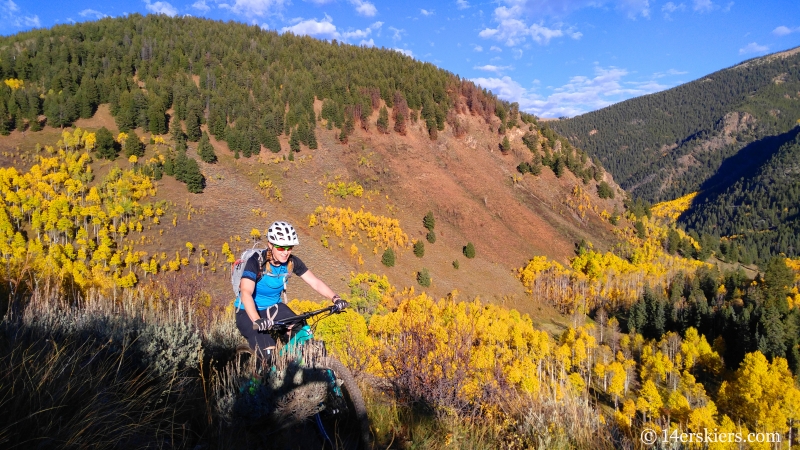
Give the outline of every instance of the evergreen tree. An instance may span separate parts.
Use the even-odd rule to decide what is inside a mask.
[[[187,140],[191,142],[196,142],[200,139],[201,135],[200,122],[200,117],[196,110],[193,108],[187,111],[186,126],[186,132]]]
[[[413,252],[415,256],[420,257],[420,258],[424,256],[425,250],[424,242],[422,241],[416,241],[413,246]]]
[[[424,216],[423,221],[423,225],[427,230],[432,231],[434,230],[435,226],[435,219],[431,210]]]
[[[13,123],[11,117],[8,113],[7,107],[4,102],[0,98],[0,135],[6,136],[9,135],[13,128],[12,125]]]
[[[563,174],[565,166],[566,165],[564,159],[561,155],[555,155],[552,164],[552,168],[553,172],[556,176],[560,178]]]
[[[162,135],[167,133],[167,119],[166,110],[160,98],[154,97],[149,101],[148,114],[148,124],[150,133],[157,135]]]
[[[379,112],[379,116],[377,122],[377,127],[378,131],[385,134],[389,132],[389,122],[388,111],[386,107],[382,106]]]
[[[436,242],[436,235],[434,231],[432,230],[426,234],[426,240],[430,243],[432,244]]]
[[[217,155],[216,155],[212,145],[210,143],[210,139],[207,133],[203,131],[200,141],[198,145],[198,155],[200,156],[201,160],[207,163],[213,163],[217,162]]]
[[[140,157],[144,156],[144,147],[139,138],[132,129],[128,134],[128,136],[125,142],[125,154],[127,157],[134,156]]]
[[[419,284],[423,287],[430,287],[431,283],[431,280],[430,275],[427,269],[423,268],[422,270],[417,273],[417,277],[416,277]]]
[[[511,149],[511,145],[507,135],[503,139],[499,146],[500,151],[505,154],[506,153],[508,153]]]
[[[382,264],[387,267],[393,267],[395,264],[395,258],[396,258],[394,250],[390,247],[383,252],[382,259]]]
[[[131,93],[125,89],[120,95],[119,100],[119,105],[117,114],[115,114],[115,119],[118,129],[122,132],[126,132],[134,128],[135,128],[135,107]]]
[[[101,127],[96,133],[96,138],[95,151],[100,158],[111,160],[117,159],[117,145],[111,132],[105,127]]]
[[[468,242],[466,246],[463,248],[463,252],[464,256],[470,259],[474,258],[476,255],[476,251],[472,243]]]
[[[295,131],[291,133],[291,136],[289,141],[290,151],[293,152],[299,152],[300,150],[300,141],[298,137],[298,133],[299,132]]]
[[[173,116],[170,121],[169,125],[170,129],[170,136],[174,145],[185,143],[186,139],[179,120],[177,117]]]
[[[613,190],[610,186],[606,181],[601,181],[597,186],[597,190],[598,196],[602,199],[613,199],[615,195]]]

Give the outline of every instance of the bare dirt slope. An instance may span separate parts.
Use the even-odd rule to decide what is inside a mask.
[[[346,284],[351,272],[368,271],[386,275],[397,288],[413,286],[420,291],[414,276],[424,267],[431,273],[432,287],[423,290],[438,298],[458,289],[463,300],[477,297],[511,306],[544,317],[552,314],[546,307],[527,297],[514,272],[534,256],[545,255],[564,264],[574,253],[575,243],[585,238],[603,250],[613,244],[612,227],[591,212],[583,219],[565,203],[576,184],[591,196],[591,201],[610,212],[614,206],[611,201],[597,199],[593,181],[585,186],[568,171],[559,179],[546,167],[540,176],[520,177],[515,168],[522,160],[529,161],[532,155],[521,143],[522,130],[510,131],[513,150],[504,155],[497,147],[502,137],[491,130],[481,117],[461,117],[469,123],[469,131],[462,137],[454,137],[448,128],[432,142],[420,122],[412,123],[406,136],[379,133],[373,125],[370,130],[357,129],[346,145],[339,142],[334,131],[317,128],[318,150],[303,148],[293,161],[284,161],[289,145],[283,141],[284,151],[276,155],[263,150],[259,157],[235,159],[225,143],[212,140],[220,161],[216,164],[200,163],[208,184],[203,194],[188,194],[184,185],[167,176],[159,182],[159,198],[172,202],[163,233],[151,237],[144,249],[150,252],[186,252],[185,243],[202,244],[219,255],[209,261],[218,265],[216,273],[204,271],[208,287],[219,304],[230,302],[228,277],[220,250],[226,240],[237,251],[246,248],[253,227],[263,232],[273,220],[288,220],[299,229],[301,244],[295,251],[317,275],[339,292],[348,292]],[[374,255],[372,245],[358,245],[364,265],[350,255],[351,241],[330,238],[330,248],[322,247],[322,227],[308,227],[309,216],[317,206],[330,205],[360,209],[399,219],[402,228],[412,239],[425,240],[424,215],[431,210],[436,218],[436,243],[427,243],[424,257],[418,259],[409,248],[399,251],[396,267],[388,268],[381,264],[381,251]],[[367,190],[363,198],[338,199],[325,194],[325,185],[334,180],[359,182]],[[93,118],[76,124],[90,130],[104,126],[116,131],[105,107]],[[257,187],[260,180],[269,178],[282,193],[282,201],[267,198]],[[298,279],[290,284],[290,297],[320,299]],[[4,147],[34,145],[30,133],[24,138],[18,132],[0,140]],[[98,174],[111,165],[128,165],[122,157],[113,162],[98,161]],[[470,260],[461,251],[471,241],[477,250],[477,257]],[[38,136],[51,138],[52,131],[48,128]],[[194,144],[190,144],[190,155],[194,155]]]

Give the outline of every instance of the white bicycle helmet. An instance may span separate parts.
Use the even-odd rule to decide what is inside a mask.
[[[295,246],[299,244],[297,233],[291,224],[281,221],[276,221],[270,225],[267,235],[268,241],[274,245],[287,246]]]

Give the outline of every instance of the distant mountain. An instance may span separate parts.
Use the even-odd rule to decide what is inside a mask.
[[[634,99],[574,118],[547,123],[554,129],[601,161],[630,195],[653,202],[673,199],[699,190],[690,209],[678,221],[698,235],[707,234],[721,239],[719,255],[733,261],[761,263],[782,253],[791,256],[800,255],[800,225],[797,206],[800,202],[800,174],[795,163],[799,158],[797,137],[800,114],[800,48],[751,60],[666,91]]]
[[[552,128],[568,138],[572,144],[584,149],[591,155],[597,157],[629,194],[652,202],[673,199],[694,191],[714,187],[707,184],[727,160],[754,142],[788,132],[800,117],[800,47],[748,61],[669,90],[633,99],[573,118],[549,123]],[[734,182],[730,177],[717,178],[713,181]]]

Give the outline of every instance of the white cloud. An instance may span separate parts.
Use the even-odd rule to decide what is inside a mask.
[[[336,0],[305,0],[303,1],[308,1],[317,5],[323,5],[331,3],[332,3]]]
[[[512,67],[510,66],[501,66],[489,65],[486,65],[482,66],[475,66],[474,69],[484,71],[494,72],[499,74],[499,73],[512,69]]]
[[[640,16],[646,18],[650,18],[650,13],[649,0],[618,0],[617,9],[626,13],[629,19],[634,19]]]
[[[456,0],[457,7],[459,10],[466,9],[470,7],[469,3],[465,0]]]
[[[486,28],[479,32],[479,37],[501,41],[508,46],[514,46],[522,44],[529,38],[541,45],[546,45],[554,38],[566,36],[579,40],[583,34],[570,27],[566,27],[561,23],[553,24],[553,28],[546,26],[541,22],[528,25],[519,18],[524,16],[524,7],[520,4],[510,7],[502,6],[495,9],[494,14],[494,21],[498,23],[498,28]],[[521,4],[523,0],[517,0]],[[514,0],[505,0],[509,2]]]
[[[421,9],[420,12],[421,14],[425,16],[429,16],[434,15],[434,11],[433,10],[429,11],[425,9]]]
[[[373,3],[367,1],[361,0],[350,0],[350,3],[356,7],[356,12],[362,16],[371,17],[375,16],[377,13],[377,9]]]
[[[193,8],[204,12],[208,12],[211,8],[207,5],[205,0],[199,0],[197,1],[191,5],[192,7]]]
[[[287,0],[234,0],[234,4],[222,3],[218,4],[220,8],[228,9],[234,13],[244,16],[250,17],[255,16],[261,17],[272,14],[277,10],[282,9]]]
[[[792,33],[799,32],[800,32],[800,27],[795,28],[791,28],[784,26],[779,26],[772,31],[772,35],[773,34],[777,36],[784,36]]]
[[[378,31],[382,26],[384,22],[377,21],[362,31],[358,29],[341,33],[341,38],[345,40],[352,39],[362,39],[360,46],[367,42],[371,44],[368,46],[374,46],[374,42],[371,38],[368,42],[364,40],[371,35],[373,31]],[[327,20],[331,17],[326,16]]]
[[[491,46],[490,49],[492,51],[498,52],[502,52],[502,49],[496,46]]]
[[[294,25],[282,28],[280,32],[291,32],[297,35],[306,35],[324,39],[339,39],[343,41],[356,40],[360,40],[358,45],[365,46],[375,46],[374,40],[369,38],[372,33],[380,30],[384,22],[379,21],[362,30],[358,29],[346,31],[339,31],[333,23],[333,20],[327,13],[322,20],[312,19],[295,18],[291,21]]]
[[[334,39],[340,36],[330,17],[326,15],[324,19],[320,21],[315,19],[301,20],[293,26],[282,28],[281,32],[284,33],[287,31],[297,35],[306,35],[310,36]]]
[[[177,9],[167,2],[158,1],[152,4],[149,0],[144,0],[147,10],[153,13],[166,15],[172,17],[176,16],[178,12]]]
[[[483,47],[479,45],[475,45],[473,48],[473,50],[477,52],[481,52],[483,51]]]
[[[392,37],[393,41],[398,41],[402,39],[402,35],[405,33],[405,29],[400,29],[393,27],[389,27],[389,31],[390,29],[393,33]]]
[[[0,0],[0,17],[2,20],[0,23],[0,29],[4,28],[3,25],[10,25],[16,28],[41,27],[41,24],[38,15],[28,15],[20,14],[21,11],[18,5],[11,0],[4,1]]]
[[[765,53],[769,50],[768,46],[762,45],[757,44],[756,42],[752,42],[747,45],[739,50],[740,55],[746,54],[757,53]]]
[[[595,76],[591,78],[583,76],[573,76],[566,85],[555,89],[547,98],[537,94],[536,90],[525,88],[508,76],[493,78],[475,78],[471,80],[489,90],[502,99],[520,104],[520,109],[541,117],[550,117],[573,116],[601,108],[626,99],[659,91],[670,87],[651,80],[640,82],[624,82],[624,78],[629,75],[627,70],[613,67],[605,68],[595,65]]]
[[[91,9],[84,9],[84,10],[78,13],[81,17],[92,17],[98,19],[104,18],[105,17],[109,17],[108,15],[98,11]]]
[[[701,12],[709,12],[718,7],[718,6],[714,4],[711,0],[693,0],[693,10]]]
[[[686,71],[681,71],[674,69],[670,69],[665,72],[657,72],[653,74],[653,78],[662,78],[668,76],[672,76],[683,75],[689,73]]]
[[[668,20],[672,20],[672,14],[678,11],[686,11],[686,6],[684,3],[676,4],[670,1],[662,6],[661,10],[664,14],[664,18]]]
[[[398,48],[394,48],[393,50],[400,53],[413,58],[413,53],[411,50]]]

